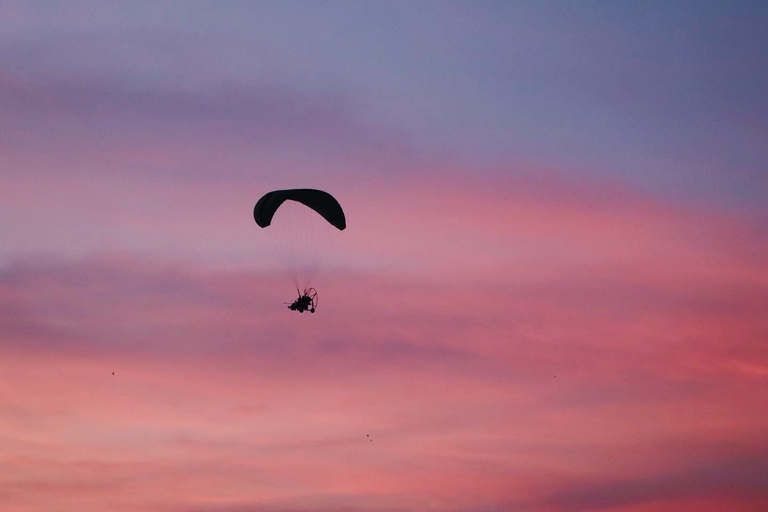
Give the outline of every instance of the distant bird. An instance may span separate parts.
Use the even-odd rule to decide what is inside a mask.
[[[113,370],[112,375],[115,375],[115,373]]]

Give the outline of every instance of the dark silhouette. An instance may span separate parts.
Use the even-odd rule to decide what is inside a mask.
[[[259,199],[254,207],[253,214],[254,219],[259,227],[266,228],[270,226],[277,210],[287,201],[303,204],[321,216],[332,226],[340,231],[346,229],[346,219],[344,211],[338,201],[329,192],[313,189],[287,189],[268,192]],[[294,275],[299,297],[293,302],[288,305],[290,310],[302,313],[307,310],[314,314],[317,305],[317,294],[313,288],[306,288],[302,294],[298,289],[298,276]],[[300,255],[302,251],[298,242],[298,233],[291,234],[283,233],[288,238],[296,238],[292,241],[299,245],[291,249],[293,256]],[[294,265],[299,262],[293,261]]]
[[[299,297],[287,307],[293,311],[298,311],[302,313],[307,310],[314,314],[317,304],[317,293],[314,288],[306,288],[303,293],[296,291],[299,293]]]
[[[263,228],[269,226],[276,211],[286,200],[290,200],[302,203],[318,213],[337,229],[342,230],[346,229],[346,222],[345,215],[339,203],[333,196],[326,192],[313,189],[291,189],[289,190],[278,190],[269,192],[259,199],[254,208],[254,219],[259,226]]]

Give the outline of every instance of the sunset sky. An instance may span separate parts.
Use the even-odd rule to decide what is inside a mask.
[[[44,2],[0,0],[0,509],[4,512],[696,512],[768,510],[768,5],[761,1],[368,1],[348,2],[206,1]],[[299,186],[331,191],[345,209],[348,229],[328,235],[321,268],[312,282],[320,297],[317,313],[299,315],[283,305],[297,295],[274,243],[253,221],[253,204],[267,191]]]

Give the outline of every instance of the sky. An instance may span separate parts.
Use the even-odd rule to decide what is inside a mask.
[[[6,512],[368,512],[752,511],[768,509],[768,32],[768,6],[760,1],[254,2],[218,1],[45,2],[0,0],[0,503]],[[344,206],[348,228],[340,233],[319,225],[323,259],[311,284],[321,297],[315,314],[297,314],[284,307],[297,294],[273,236],[253,222],[252,207],[265,192],[294,187],[326,189]]]

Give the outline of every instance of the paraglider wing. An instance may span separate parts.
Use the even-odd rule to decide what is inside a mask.
[[[272,191],[266,194],[257,202],[254,208],[254,218],[257,224],[263,228],[269,226],[276,211],[287,200],[292,200],[303,204],[315,211],[323,217],[332,225],[340,230],[344,230],[346,226],[345,215],[338,201],[327,192],[313,189],[292,189]]]

